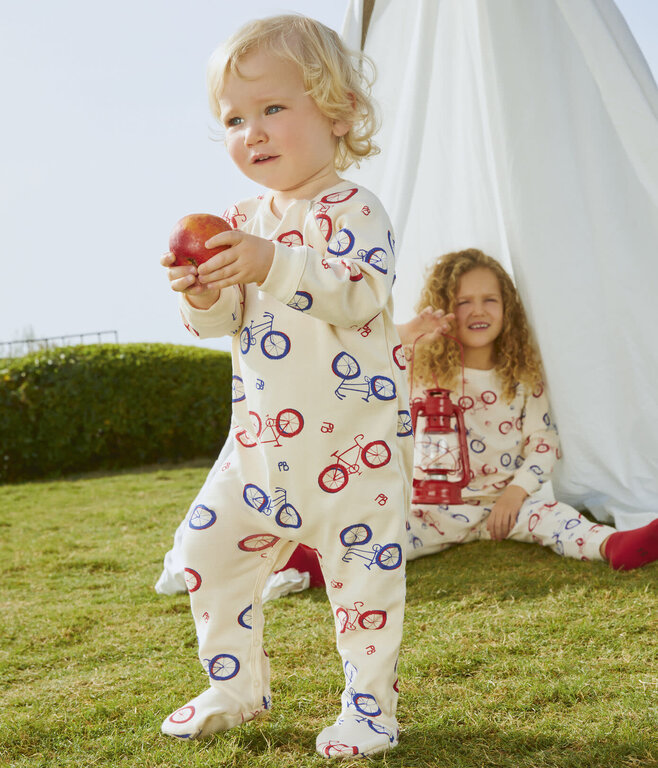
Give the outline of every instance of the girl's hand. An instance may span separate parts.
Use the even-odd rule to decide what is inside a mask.
[[[406,323],[397,326],[398,333],[403,344],[411,346],[416,342],[426,344],[434,341],[441,335],[451,332],[451,324],[455,317],[453,313],[445,314],[443,310],[434,310],[430,307],[426,307],[417,315],[411,320]]]
[[[507,538],[515,523],[520,509],[524,501],[528,495],[524,489],[519,486],[509,485],[503,492],[493,507],[486,524],[487,529],[492,539],[498,541]]]
[[[184,293],[189,303],[195,308],[206,309],[213,305],[219,297],[219,290],[200,283],[198,279],[197,269],[194,265],[174,266],[175,258],[171,252],[167,252],[160,259],[161,265],[167,268],[171,287],[174,291]]]
[[[215,235],[206,242],[206,247],[213,248],[228,244],[228,249],[216,254],[198,268],[198,281],[207,288],[222,289],[236,284],[253,283],[262,284],[267,277],[273,261],[275,249],[273,243],[266,239],[237,230],[231,230]]]

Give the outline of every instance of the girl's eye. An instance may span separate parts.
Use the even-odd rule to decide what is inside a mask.
[[[278,105],[271,105],[266,108],[265,113],[267,115],[269,115],[277,113],[283,109],[284,108]]]
[[[229,119],[226,122],[227,127],[232,127],[241,124],[242,120],[242,118],[238,117],[233,117]]]

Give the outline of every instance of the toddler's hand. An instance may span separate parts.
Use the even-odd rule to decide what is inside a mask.
[[[253,283],[262,284],[266,279],[272,264],[275,250],[272,241],[237,230],[232,230],[217,234],[206,242],[208,249],[228,244],[229,248],[213,256],[198,267],[198,278],[201,284],[209,288],[222,289],[236,284]]]
[[[434,310],[430,307],[426,307],[411,320],[404,324],[398,325],[397,327],[402,343],[406,345],[412,345],[417,342],[423,344],[433,342],[442,335],[450,332],[451,328],[451,324],[454,319],[454,314],[452,313],[446,315],[442,309]]]
[[[198,280],[197,269],[194,265],[174,266],[175,258],[172,252],[167,252],[160,259],[160,264],[168,269],[168,277],[173,291],[185,293],[188,301],[192,306],[202,309],[209,308],[217,301],[220,291],[203,284]]]
[[[515,523],[520,509],[525,499],[528,495],[524,489],[519,486],[509,485],[501,495],[494,505],[487,521],[486,526],[491,538],[496,541],[505,539],[509,534]]]

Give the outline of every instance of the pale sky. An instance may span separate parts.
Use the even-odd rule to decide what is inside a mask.
[[[117,330],[120,343],[141,341],[199,344],[183,328],[159,257],[167,248],[168,234],[179,217],[191,212],[222,212],[229,204],[253,193],[257,189],[234,169],[221,142],[213,140],[214,124],[207,105],[204,67],[214,47],[250,18],[292,11],[312,16],[340,31],[348,0],[299,0],[282,4],[273,0],[253,0],[243,3],[209,0],[114,0],[110,4],[85,0],[0,0],[0,90],[3,99],[0,126],[0,227],[3,280],[0,290],[0,342],[21,339],[29,328],[37,337]],[[658,3],[653,0],[616,0],[657,79],[658,79]],[[206,346],[229,349],[228,340],[205,342]]]

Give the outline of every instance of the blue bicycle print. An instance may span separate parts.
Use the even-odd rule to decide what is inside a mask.
[[[291,344],[289,337],[285,334],[279,331],[273,330],[274,316],[271,312],[263,312],[264,322],[255,324],[254,320],[251,321],[249,327],[244,327],[240,334],[240,346],[241,352],[245,355],[249,352],[250,348],[257,343],[257,337],[262,336],[260,344],[263,354],[270,359],[280,359],[286,356],[290,352]]]
[[[363,261],[371,265],[378,271],[384,274],[388,273],[388,258],[385,249],[380,247],[376,247],[369,250],[361,249],[357,251],[357,256]]]
[[[295,508],[292,504],[287,503],[287,494],[285,489],[279,487],[275,488],[275,496],[271,498],[259,487],[253,483],[249,483],[244,486],[243,493],[243,497],[247,505],[268,516],[270,516],[275,509],[275,521],[279,526],[287,528],[299,528],[302,523],[301,517]]]
[[[334,392],[338,399],[343,400],[346,396],[346,392],[357,392],[366,396],[361,398],[367,403],[372,395],[377,399],[386,401],[394,399],[397,393],[395,383],[389,378],[383,375],[365,376],[361,380],[355,381],[361,372],[359,363],[353,356],[346,352],[341,352],[335,356],[332,362],[332,372],[342,380]]]
[[[288,303],[287,306],[298,311],[303,312],[308,311],[314,302],[310,293],[303,291],[298,291]]]
[[[366,560],[365,566],[369,571],[374,564],[383,570],[394,570],[402,564],[402,553],[401,546],[395,542],[383,545],[377,544],[372,544],[367,549],[363,546],[370,543],[372,538],[372,530],[366,523],[359,523],[344,528],[340,534],[340,542],[346,547],[346,551],[342,558],[343,562],[350,562],[355,556]]]
[[[219,681],[225,681],[231,679],[236,676],[240,668],[240,664],[237,658],[230,654],[219,654],[210,659],[204,659],[204,664],[210,677],[214,680]]]
[[[203,530],[208,528],[214,524],[217,518],[216,513],[205,505],[199,504],[195,506],[190,515],[189,522],[189,527],[195,530]]]

